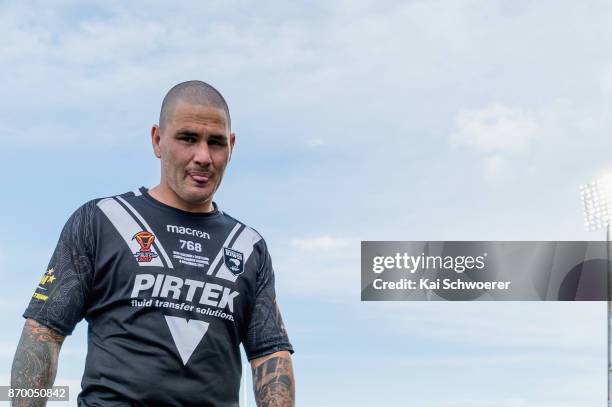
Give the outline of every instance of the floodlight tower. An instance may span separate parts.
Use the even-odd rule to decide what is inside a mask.
[[[581,197],[587,231],[606,229],[607,299],[607,371],[608,379],[607,383],[608,393],[608,407],[611,407],[612,378],[611,341],[612,323],[611,319],[612,315],[612,279],[610,265],[610,246],[611,224],[609,206],[612,202],[612,177],[608,176],[594,182],[580,186]]]

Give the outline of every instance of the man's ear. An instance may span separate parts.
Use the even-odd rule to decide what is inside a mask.
[[[159,125],[156,124],[152,126],[151,133],[151,137],[152,145],[154,153],[157,158],[161,158],[161,152],[160,145],[161,133]]]
[[[236,140],[235,133],[231,133],[230,136],[230,152],[229,156],[228,161],[232,159],[231,158],[235,143]]]

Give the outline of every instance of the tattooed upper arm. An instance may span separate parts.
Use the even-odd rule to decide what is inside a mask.
[[[295,388],[291,357],[288,351],[281,351],[251,361],[253,376],[253,382],[257,407],[293,407],[295,404]]]
[[[13,362],[11,374],[11,386],[15,388],[44,388],[52,386],[56,374],[59,351],[64,340],[64,336],[32,319],[26,319],[22,333]],[[13,406],[45,406],[45,399],[34,400],[13,400]]]

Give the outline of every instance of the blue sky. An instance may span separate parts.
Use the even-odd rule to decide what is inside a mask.
[[[589,240],[603,237],[584,230],[577,186],[593,180],[611,167],[612,99],[612,5],[604,0],[581,3],[566,1],[353,1],[299,3],[226,1],[144,2],[53,2],[1,2],[0,7],[0,66],[3,96],[0,100],[0,181],[4,188],[0,214],[0,274],[3,280],[0,380],[8,384],[11,359],[23,324],[20,315],[45,268],[66,217],[86,200],[157,184],[159,169],[149,144],[149,127],[156,121],[162,97],[173,84],[190,79],[206,80],[222,91],[230,105],[238,145],[216,201],[226,211],[259,230],[268,241],[277,273],[277,293],[296,352],[294,358],[300,406],[547,407],[593,407],[605,405],[605,304],[593,303],[360,303],[359,241],[364,240]],[[76,397],[85,353],[85,325],[81,325],[63,347],[56,384],[70,384]]]

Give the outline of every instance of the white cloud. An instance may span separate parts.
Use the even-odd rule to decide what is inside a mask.
[[[488,180],[504,179],[510,175],[511,166],[510,164],[510,160],[502,155],[498,154],[495,154],[483,157],[483,162],[485,178]]]
[[[430,354],[426,354],[420,357],[414,357],[409,360],[392,360],[386,361],[405,368],[413,369],[420,368],[458,368],[468,366],[478,366],[478,368],[484,368],[505,366],[509,368],[518,366],[533,365],[559,365],[559,354],[557,350],[553,352],[536,352],[527,350],[522,352],[511,352],[502,354],[498,353],[485,355],[475,355],[441,356],[437,357]],[[585,367],[590,368],[600,362],[599,358],[593,355],[587,356],[582,355],[581,358],[571,359],[563,361],[563,365],[572,367],[577,370],[585,369]],[[378,361],[385,362],[385,357],[377,356]]]
[[[124,118],[118,111],[146,110],[154,99],[156,108],[165,89],[179,78],[205,76],[223,85],[228,94],[235,95],[248,112],[308,110],[316,113],[316,122],[360,122],[363,116],[378,121],[392,118],[396,128],[401,129],[419,118],[423,95],[444,104],[449,97],[445,87],[460,81],[478,79],[485,85],[506,80],[490,74],[491,66],[503,65],[509,80],[519,76],[539,84],[551,82],[521,75],[525,59],[534,57],[541,67],[552,70],[561,65],[559,59],[584,48],[584,44],[564,40],[569,34],[567,24],[586,10],[558,6],[555,20],[542,27],[541,16],[549,12],[544,6],[521,4],[511,8],[495,3],[468,0],[453,2],[361,2],[319,3],[306,13],[265,3],[252,18],[245,18],[240,4],[224,8],[210,2],[171,9],[162,4],[134,3],[130,5],[119,2],[97,7],[99,12],[75,18],[71,12],[75,4],[68,1],[53,11],[30,10],[15,3],[4,7],[2,23],[6,47],[0,48],[0,56],[14,77],[5,91],[12,105],[20,110],[78,108]],[[29,87],[36,88],[36,98],[18,98]],[[429,115],[435,123],[451,119],[433,111]],[[591,65],[576,62],[571,69],[586,69]],[[508,85],[496,88],[497,93],[509,92]],[[535,39],[528,33],[535,27],[540,35]],[[353,131],[336,137],[355,138]],[[533,50],[523,46],[527,37]],[[204,23],[197,15],[207,15]],[[590,47],[598,50],[596,41]]]
[[[319,147],[325,145],[325,142],[320,138],[311,138],[306,141],[306,144],[310,147]]]
[[[280,270],[290,270],[292,276],[299,276],[299,278],[284,279],[284,275],[277,273],[277,283],[279,287],[279,292],[305,297],[316,297],[330,301],[344,300],[358,294],[358,284],[354,285],[355,290],[348,289],[359,277],[359,243],[355,240],[334,237],[329,235],[325,235],[312,238],[291,239],[288,248],[279,252],[275,255],[275,269]],[[296,256],[296,250],[303,252]]]
[[[517,161],[524,165],[525,159],[529,160],[536,144],[548,135],[542,127],[534,113],[518,108],[511,108],[499,103],[494,104],[478,109],[460,111],[455,118],[455,129],[449,138],[450,144],[455,147],[460,146],[476,152],[481,158],[485,180],[493,181],[503,179],[512,179]]]
[[[296,248],[309,251],[312,250],[333,250],[338,249],[345,248],[349,246],[349,241],[345,239],[337,238],[327,235],[318,237],[302,239],[291,239],[291,245]]]
[[[317,298],[317,300],[337,302],[346,300],[359,301],[359,275],[358,262],[347,262],[343,265],[339,266],[327,264],[325,261],[318,260],[310,262],[306,265],[298,261],[294,262],[290,261],[278,262],[279,266],[279,270],[291,270],[292,279],[277,275],[277,280],[278,292],[284,295],[293,295],[298,297]]]
[[[532,115],[520,109],[507,107],[497,103],[482,109],[459,111],[456,120],[456,131],[450,138],[451,142],[458,145],[464,145],[485,153],[526,153],[532,145],[533,141],[541,132]]]
[[[483,349],[503,346],[536,349],[555,352],[561,349],[597,354],[599,344],[603,353],[606,339],[606,316],[605,303],[575,302],[421,302],[381,303],[368,303],[368,313],[384,321],[392,331],[414,337],[426,338],[436,341],[455,342],[465,344],[476,344]],[[400,323],[397,319],[385,317],[394,315],[401,310],[406,314]]]
[[[454,128],[448,139],[450,145],[457,151],[469,151],[481,160],[484,177],[489,180],[517,180],[527,176],[533,179],[544,176],[550,180],[570,164],[580,162],[583,170],[589,167],[591,172],[599,170],[605,161],[603,152],[612,146],[612,142],[607,135],[612,129],[612,121],[605,112],[612,108],[612,104],[604,101],[596,105],[586,104],[568,100],[559,99],[529,110],[519,106],[510,107],[500,103],[493,103],[480,108],[459,111],[455,118]]]
[[[360,258],[360,242],[354,239],[332,237],[327,235],[311,238],[293,239],[283,246],[281,242],[270,242],[276,249],[274,253],[274,267],[276,271],[276,282],[279,294],[285,295],[293,295],[301,297],[315,297],[321,300],[330,301],[346,300],[350,298],[355,299],[359,298]]]

